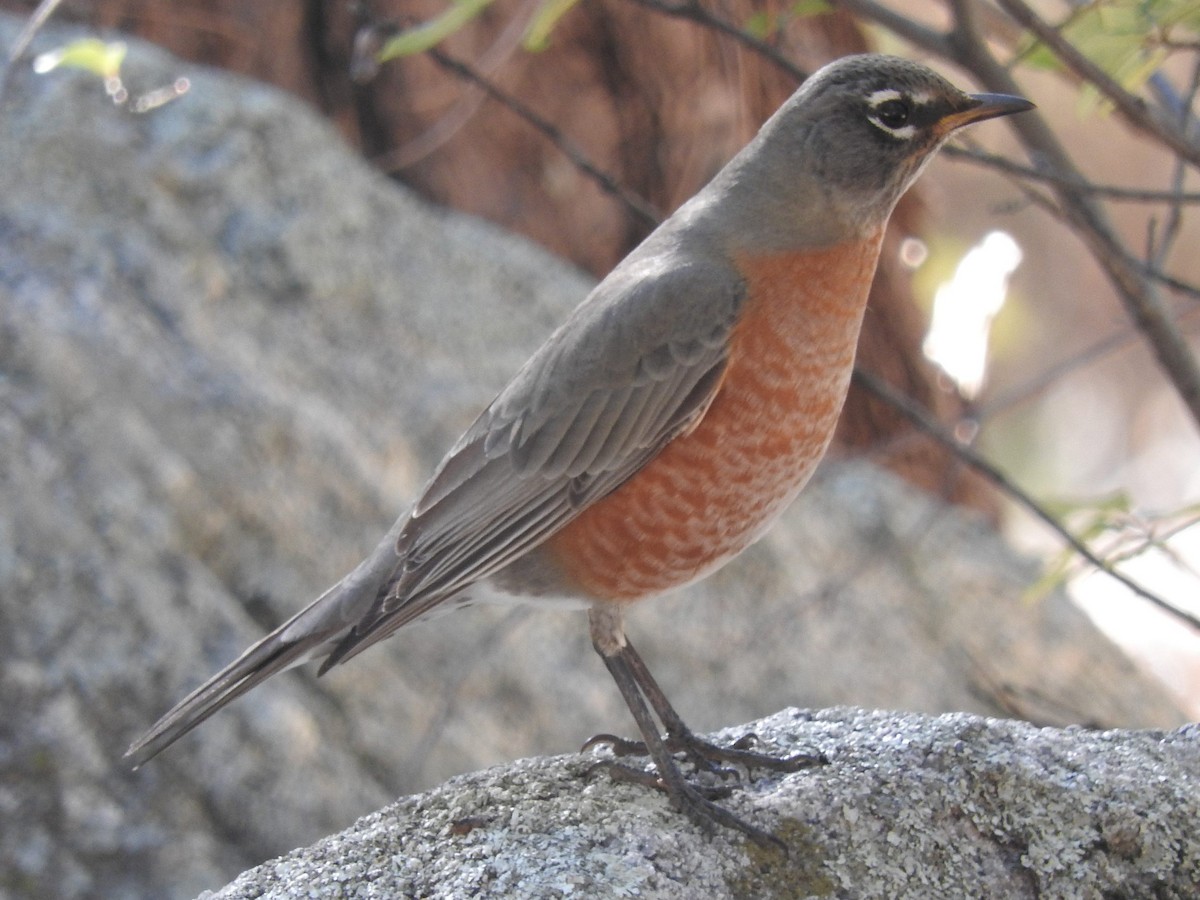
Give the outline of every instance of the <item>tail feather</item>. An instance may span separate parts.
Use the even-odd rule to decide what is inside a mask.
[[[126,750],[125,758],[137,769],[226,705],[276,673],[311,660],[328,655],[365,615],[390,583],[399,561],[396,551],[396,537],[406,520],[402,517],[391,529],[372,554],[353,571],[303,610],[246,650],[243,654],[192,692],[164,715]]]
[[[125,757],[136,770],[226,705],[276,673],[327,653],[342,632],[333,632],[329,635],[316,634],[295,642],[288,642],[281,638],[282,627],[265,637],[168,711],[126,751]]]

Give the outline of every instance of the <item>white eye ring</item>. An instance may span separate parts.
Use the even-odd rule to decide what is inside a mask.
[[[874,125],[893,137],[902,140],[909,140],[916,136],[917,130],[913,124],[906,124],[897,127],[886,124],[881,116],[875,112],[886,104],[900,101],[907,107],[911,108],[912,100],[906,99],[902,93],[894,89],[883,89],[873,92],[867,99],[868,105],[872,111],[868,116],[869,121]]]
[[[893,89],[882,89],[874,92],[868,96],[867,101],[868,105],[874,109],[886,102],[892,100],[901,100],[905,97],[900,91]]]

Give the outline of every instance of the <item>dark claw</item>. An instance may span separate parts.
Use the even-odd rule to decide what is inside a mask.
[[[671,734],[666,736],[664,744],[672,754],[683,754],[697,770],[713,774],[725,780],[739,778],[738,771],[722,762],[743,766],[748,770],[758,768],[787,773],[827,764],[829,759],[821,752],[796,754],[788,757],[780,757],[747,749],[760,742],[758,736],[748,732],[727,748],[701,739],[689,731],[681,735]],[[630,740],[606,733],[593,736],[581,748],[582,753],[598,746],[608,746],[615,757],[648,756],[649,752],[644,742]]]
[[[607,772],[612,780],[618,782],[635,784],[664,793],[669,793],[667,786],[656,773],[623,765],[609,760],[603,760],[595,763],[586,769],[586,776],[591,777],[594,772],[601,769]]]
[[[690,731],[680,735],[668,735],[665,742],[667,747],[674,753],[682,753],[698,771],[703,771],[717,776],[724,780],[735,779],[740,781],[740,774],[736,769],[720,764],[730,761],[726,750],[719,746],[699,739]]]
[[[735,771],[726,767],[719,766],[718,762],[742,766],[749,771],[756,768],[788,773],[828,763],[828,759],[821,753],[805,753],[784,757],[748,749],[759,742],[758,737],[752,733],[744,735],[727,748],[701,739],[690,732],[679,736],[671,736],[668,740],[668,746],[675,752],[684,752],[697,767],[719,773]],[[704,760],[702,766],[697,760]]]
[[[715,747],[724,762],[739,764],[749,769],[758,768],[776,772],[789,773],[828,764],[830,760],[821,752],[795,754],[791,756],[783,757],[744,749],[744,738],[728,748]]]
[[[734,742],[731,746],[732,749],[739,750],[750,750],[751,747],[759,743],[759,738],[757,734],[753,732],[747,732]]]
[[[581,747],[581,752],[585,752],[595,747],[605,745],[609,747],[614,756],[622,757],[635,755],[644,756],[648,755],[648,751],[644,742],[625,739],[612,734],[602,733],[592,737]]]

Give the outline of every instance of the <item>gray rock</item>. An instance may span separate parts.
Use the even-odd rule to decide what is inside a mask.
[[[15,70],[0,113],[0,659],[0,893],[16,897],[182,897],[225,882],[242,869],[341,828],[385,803],[463,772],[530,754],[571,752],[595,731],[630,731],[633,725],[589,644],[580,614],[481,608],[412,628],[322,680],[297,672],[256,690],[136,774],[121,763],[124,747],[177,698],[351,567],[406,505],[445,448],[587,288],[584,278],[532,246],[478,222],[424,205],[362,163],[315,114],[293,99],[246,81],[189,65],[132,41],[124,78],[135,95],[187,75],[192,87],[182,99],[143,116],[112,107],[94,76]],[[679,708],[699,730],[753,718],[786,706],[854,705],[1025,716],[1042,722],[1171,727],[1182,719],[1162,690],[1137,672],[1061,595],[1025,602],[1037,568],[1014,554],[985,524],[948,509],[863,463],[827,466],[784,524],[720,575],[636,612],[630,633]],[[78,33],[56,27],[40,35],[36,50],[58,45]],[[10,44],[19,23],[0,16],[0,43]]]
[[[1195,898],[1200,887],[1200,726],[1172,732],[1096,732],[1078,728],[1056,729],[960,714],[936,717],[835,708],[814,714],[792,709],[744,726],[785,753],[819,749],[831,759],[829,765],[782,777],[759,777],[724,801],[739,814],[771,829],[790,848],[787,857],[724,832],[708,837],[670,809],[664,797],[587,772],[589,762],[576,756],[531,759],[457,778],[426,794],[400,800],[336,835],[251,870],[205,900],[347,897],[559,898],[564,896],[665,898],[818,897],[891,900],[946,898]]]

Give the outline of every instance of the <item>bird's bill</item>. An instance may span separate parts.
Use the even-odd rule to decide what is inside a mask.
[[[1005,94],[981,93],[970,95],[971,105],[966,108],[945,116],[938,124],[938,129],[942,134],[947,134],[964,126],[989,119],[1013,114],[1034,109],[1036,105],[1021,97]]]

